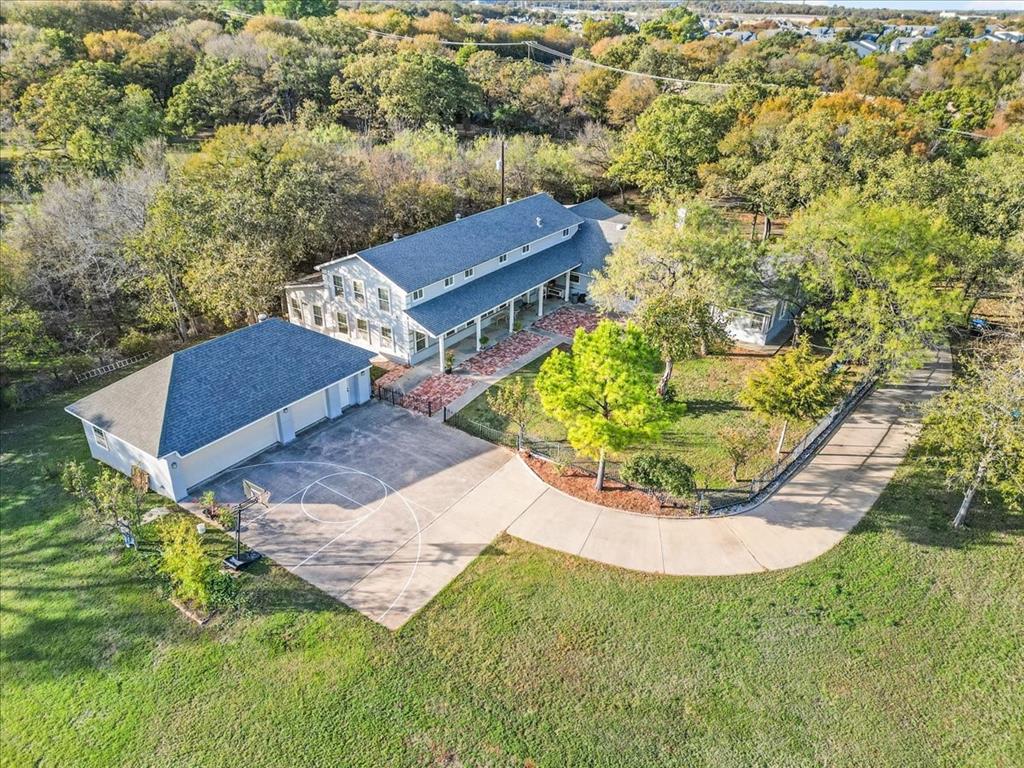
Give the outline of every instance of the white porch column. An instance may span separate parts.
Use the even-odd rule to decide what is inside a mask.
[[[509,309],[508,330],[511,335],[514,331],[515,300],[515,297],[509,301]]]
[[[479,352],[481,348],[481,317],[477,316],[475,320],[476,351]]]
[[[564,299],[567,304],[570,300],[571,276],[571,270],[566,272],[565,279],[565,286]]]
[[[445,340],[444,333],[441,333],[438,337],[439,352],[440,372],[444,374],[445,366]]]
[[[538,319],[543,316],[543,312],[544,294],[546,286],[546,283],[545,283],[538,287]]]

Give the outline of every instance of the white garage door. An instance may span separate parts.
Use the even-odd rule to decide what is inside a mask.
[[[220,471],[245,459],[276,443],[278,439],[275,415],[270,415],[222,439],[208,445],[182,458],[180,468],[186,487],[191,488]]]
[[[297,402],[289,408],[293,421],[294,430],[297,432],[327,417],[325,392],[320,391]]]

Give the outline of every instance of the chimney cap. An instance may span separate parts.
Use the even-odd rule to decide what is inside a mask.
[[[455,215],[455,219],[456,221],[461,220],[462,216],[462,214],[461,212],[457,212]]]
[[[400,233],[396,232],[392,234],[392,241],[396,241],[401,238],[400,237]]]
[[[511,204],[512,200],[512,198],[510,197],[506,197],[505,199],[505,203],[507,204]]]

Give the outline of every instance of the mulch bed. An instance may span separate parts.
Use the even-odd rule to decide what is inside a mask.
[[[542,336],[526,331],[520,331],[496,344],[496,345],[477,354],[463,362],[461,367],[477,374],[484,375],[492,375],[543,344],[547,339]]]
[[[528,455],[523,455],[524,461],[544,482],[571,496],[599,505],[636,513],[664,517],[689,517],[690,513],[689,509],[672,507],[662,507],[658,501],[648,494],[625,486],[618,482],[605,478],[605,491],[599,491],[594,487],[595,477],[572,467],[561,469],[553,463]]]
[[[387,372],[379,377],[374,383],[374,386],[389,388],[410,370],[409,366],[392,363],[390,361],[386,364],[380,364],[379,367],[388,368]]]

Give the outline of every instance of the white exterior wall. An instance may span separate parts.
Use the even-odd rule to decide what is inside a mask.
[[[218,472],[254,455],[278,442],[278,434],[275,414],[271,414],[241,429],[207,445],[185,456],[175,459],[178,465],[176,469],[179,486],[177,490],[181,493],[205,480]]]
[[[529,251],[523,254],[521,245],[507,252],[509,258],[503,263],[499,262],[500,254],[473,267],[473,275],[467,279],[462,271],[455,274],[453,284],[445,288],[443,279],[423,287],[423,295],[416,300],[359,257],[351,256],[322,266],[323,285],[295,286],[285,288],[290,321],[408,363],[415,363],[437,353],[436,339],[431,338],[427,348],[417,354],[414,345],[414,330],[421,330],[402,310],[437,297],[481,277],[574,237],[578,227],[573,224],[565,236],[559,231],[530,243]],[[380,286],[390,290],[391,308],[389,313],[380,310],[377,291]],[[346,335],[338,333],[336,317],[338,311],[347,312],[350,333]],[[355,302],[352,289],[352,280],[363,281],[365,303]],[[383,324],[392,327],[393,347],[382,345],[380,329]],[[318,327],[313,323],[312,304],[318,304],[322,307],[324,324]],[[333,277],[336,273],[344,278],[344,296],[335,295]],[[357,318],[366,319],[369,325],[369,338],[360,336],[356,326]],[[448,341],[454,343],[473,332],[468,330],[450,337]],[[291,308],[292,296],[300,300],[300,317]]]
[[[169,469],[167,463],[103,430],[108,447],[105,449],[96,442],[93,425],[83,420],[83,426],[92,457],[129,476],[133,465],[138,465],[148,472],[150,477],[150,487],[153,491],[173,498]]]
[[[289,407],[292,417],[294,430],[297,432],[327,417],[326,396],[326,391],[322,390],[298,401]]]

